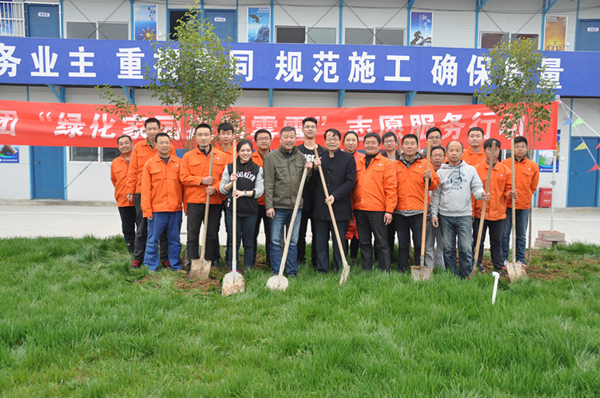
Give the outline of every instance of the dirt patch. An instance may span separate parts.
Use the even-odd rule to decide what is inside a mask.
[[[207,293],[210,289],[221,291],[221,279],[217,279],[211,276],[207,279],[203,280],[193,280],[186,276],[175,280],[174,284],[175,288],[182,290],[200,290]]]
[[[134,283],[141,284],[157,281],[157,280],[161,279],[161,276],[159,275],[154,274],[150,274],[141,279],[134,281]]]

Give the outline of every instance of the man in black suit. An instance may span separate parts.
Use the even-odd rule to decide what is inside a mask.
[[[329,269],[329,238],[331,234],[334,250],[334,268],[337,273],[342,265],[338,244],[334,235],[333,226],[328,208],[328,203],[332,205],[337,226],[339,233],[345,234],[351,217],[351,193],[356,181],[356,164],[353,156],[340,150],[341,134],[337,129],[328,129],[325,134],[327,153],[323,154],[320,160],[315,159],[315,166],[320,162],[329,195],[327,198],[319,175],[315,190],[315,197],[313,215],[316,233],[315,239],[317,260],[317,272],[326,273]],[[347,243],[342,234],[343,254],[347,253]]]

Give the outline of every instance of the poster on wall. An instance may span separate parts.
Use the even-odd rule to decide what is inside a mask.
[[[554,156],[554,150],[541,150],[537,151],[537,155],[539,170],[542,173],[551,173],[554,162],[555,164],[555,172],[558,173],[560,160],[559,161],[560,145],[560,141],[561,131],[559,128],[557,131],[557,142],[556,159]]]
[[[247,26],[248,42],[251,43],[269,43],[271,40],[270,24],[271,18],[271,7],[248,7],[248,22]]]
[[[544,41],[544,50],[549,51],[565,51],[566,43],[567,21],[567,17],[557,16],[547,16],[546,17]]]
[[[0,163],[19,163],[19,151],[18,146],[8,145],[0,145]]]
[[[427,47],[432,47],[432,12],[411,12],[411,22],[410,27],[411,37],[410,46]]]
[[[157,5],[144,5],[136,4],[134,12],[134,40],[140,40],[151,41],[156,39],[157,25]]]

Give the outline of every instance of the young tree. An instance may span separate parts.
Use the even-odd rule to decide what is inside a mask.
[[[164,112],[172,117],[179,128],[173,127],[168,132],[178,141],[185,150],[194,147],[193,129],[201,121],[215,126],[219,123],[227,121],[234,125],[237,135],[242,129],[241,118],[237,110],[232,107],[240,94],[240,77],[237,73],[237,63],[235,58],[231,56],[228,43],[223,43],[213,31],[213,25],[205,19],[199,18],[198,10],[190,8],[175,28],[177,42],[151,42],[156,55],[154,67],[145,65],[144,76],[152,97],[158,100],[164,107]],[[108,86],[98,87],[101,96],[112,104],[101,108],[120,117],[137,115],[140,119],[150,115],[139,115],[137,107],[129,103],[126,98],[115,94]]]
[[[550,126],[551,114],[550,105],[554,98],[556,90],[555,83],[547,77],[543,60],[543,54],[537,50],[537,42],[530,39],[502,43],[497,45],[484,55],[487,69],[488,79],[475,93],[478,98],[499,117],[500,132],[512,140],[516,134],[522,133],[529,141],[530,159],[535,147],[535,141],[545,134]],[[532,211],[529,215],[529,261],[531,258]],[[513,242],[514,240],[514,221],[513,223]]]

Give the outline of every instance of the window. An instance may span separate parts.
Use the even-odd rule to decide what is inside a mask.
[[[517,40],[520,39],[533,39],[537,47],[538,43],[538,35],[536,34],[524,34],[519,33],[515,34],[512,34],[511,37],[511,41]]]
[[[362,28],[345,28],[345,39],[344,44],[362,45],[372,45],[373,43],[374,33],[372,29]]]
[[[67,37],[71,39],[90,39],[113,40],[129,40],[129,24],[126,22],[67,22]]]
[[[378,28],[376,28],[375,43],[377,45],[395,45],[400,46],[404,45],[404,30],[402,29]]]
[[[336,35],[336,28],[308,28],[307,33],[307,38],[306,42],[313,44],[337,44]]]
[[[70,153],[69,160],[72,161],[91,162],[98,161],[99,158],[101,162],[110,162],[120,155],[118,148],[105,148],[83,147],[70,147]]]
[[[292,27],[286,26],[276,26],[276,32],[277,36],[276,37],[277,43],[305,43],[306,35],[306,28],[303,26],[300,27],[296,26]]]
[[[496,45],[500,43],[504,43],[509,41],[509,33],[491,33],[481,32],[481,41],[480,48],[491,49]]]

